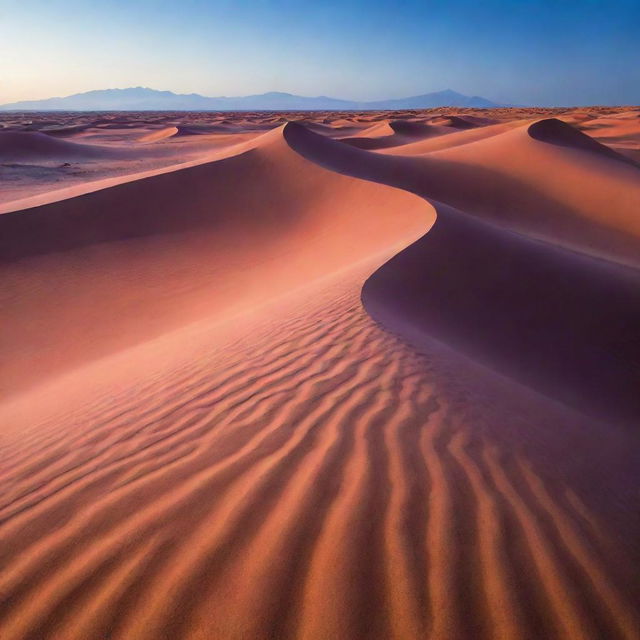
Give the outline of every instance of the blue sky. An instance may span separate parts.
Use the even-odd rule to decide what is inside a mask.
[[[501,102],[549,105],[586,104],[640,104],[640,0],[459,0],[455,2],[406,0],[302,2],[298,0],[183,0],[179,2],[156,0],[0,0],[0,103],[69,94],[94,89],[142,85],[184,93],[195,92],[207,95],[243,95],[273,90],[362,100],[409,96],[449,88],[467,94],[476,94]]]

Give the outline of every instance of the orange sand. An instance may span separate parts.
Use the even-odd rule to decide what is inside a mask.
[[[639,492],[640,171],[633,152],[640,141],[640,109],[592,109],[558,111],[514,109],[350,114],[82,114],[6,115],[0,137],[0,170],[10,177],[0,199],[0,280],[2,343],[0,374],[0,636],[4,640],[355,638],[639,639]]]

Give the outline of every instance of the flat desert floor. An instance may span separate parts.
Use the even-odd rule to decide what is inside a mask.
[[[2,113],[0,121],[0,634],[1,640],[264,640],[271,639],[602,640],[640,637],[640,107],[575,109],[451,109],[373,113]]]

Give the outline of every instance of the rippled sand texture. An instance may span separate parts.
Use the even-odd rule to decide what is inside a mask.
[[[0,279],[3,329],[0,422],[0,639],[7,640],[354,638],[515,639],[640,638],[638,572],[640,556],[638,433],[633,391],[638,342],[633,329],[640,312],[637,264],[639,171],[631,155],[615,156],[588,144],[573,124],[532,113],[410,114],[400,126],[390,114],[317,115],[283,126],[274,114],[236,116],[239,139],[216,146],[214,123],[164,121],[113,141],[62,140],[99,151],[160,145],[174,162],[96,176],[97,184],[68,180],[8,203],[0,219]],[[201,139],[196,155],[171,148],[180,133]],[[5,147],[24,151],[23,139],[12,134]],[[590,117],[630,120],[629,110]],[[605,216],[592,202],[595,196],[612,203]],[[518,322],[527,328],[514,343],[508,331]],[[68,137],[89,136],[82,120]],[[553,273],[538,286],[540,264]],[[610,126],[629,136],[628,121]],[[563,175],[561,193],[553,168]]]

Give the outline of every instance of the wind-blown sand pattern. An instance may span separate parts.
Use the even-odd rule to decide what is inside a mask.
[[[17,115],[0,135],[0,159],[34,163],[20,170],[0,215],[2,322],[0,481],[0,639],[23,639],[500,638],[640,638],[638,572],[640,549],[638,426],[640,171],[630,150],[640,137],[638,110],[592,110],[557,112],[444,110],[393,114],[132,114],[59,116],[59,121],[28,132]],[[62,173],[65,154],[85,180]],[[34,178],[33,167],[54,171],[55,181]]]

